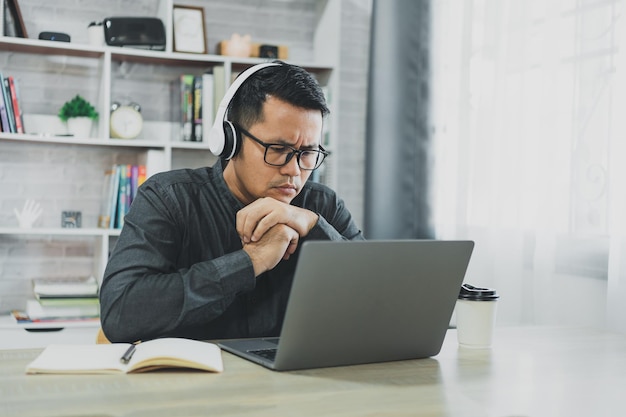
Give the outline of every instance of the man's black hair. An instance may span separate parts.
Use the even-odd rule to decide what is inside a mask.
[[[281,61],[273,61],[281,65],[263,68],[250,76],[240,87],[230,103],[228,120],[247,129],[263,119],[263,106],[268,96],[272,96],[297,107],[309,110],[319,110],[324,118],[329,112],[323,92],[317,80],[308,72],[301,67],[285,63]]]

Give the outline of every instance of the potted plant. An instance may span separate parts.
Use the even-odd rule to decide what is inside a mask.
[[[81,95],[76,95],[75,97],[65,103],[61,108],[58,115],[61,120],[67,123],[68,133],[70,133],[77,137],[90,137],[93,121],[98,119],[98,113],[94,107],[85,99]]]

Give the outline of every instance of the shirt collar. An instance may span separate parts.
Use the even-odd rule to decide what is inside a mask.
[[[245,207],[233,194],[228,187],[224,179],[223,170],[226,165],[229,162],[220,158],[212,167],[212,176],[213,181],[217,188],[220,195],[224,198],[224,202],[227,204],[236,212],[244,208]]]

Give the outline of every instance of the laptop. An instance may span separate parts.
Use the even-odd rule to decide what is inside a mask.
[[[252,338],[219,341],[218,345],[224,350],[273,370],[281,371],[339,366],[423,358],[437,355],[440,351],[474,246],[471,241],[409,240],[371,240],[367,241],[307,241],[302,244],[281,332],[280,338]]]

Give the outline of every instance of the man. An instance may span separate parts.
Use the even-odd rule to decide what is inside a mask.
[[[257,71],[243,82],[231,101],[228,119],[238,130],[238,150],[230,160],[220,160],[213,167],[194,170],[177,170],[153,176],[142,185],[125,219],[124,226],[107,265],[100,294],[102,324],[105,335],[113,342],[130,342],[161,337],[185,337],[197,339],[217,339],[279,335],[293,278],[299,245],[305,240],[351,240],[364,238],[342,200],[329,188],[307,180],[327,154],[321,144],[323,121],[328,112],[322,92],[314,78],[300,67],[280,63]]]

